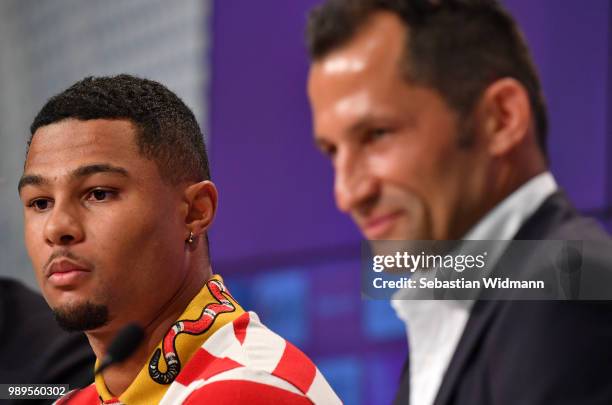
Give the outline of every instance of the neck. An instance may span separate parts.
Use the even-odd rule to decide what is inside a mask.
[[[509,196],[532,178],[548,170],[545,160],[535,146],[534,148],[523,148],[495,161],[491,161],[488,169],[480,171],[478,175],[472,175],[473,182],[464,195],[474,198],[464,206],[464,210],[454,216],[455,222],[452,228],[455,232],[450,234],[449,239],[460,239],[477,223],[488,213]],[[471,183],[466,180],[466,184]]]
[[[548,170],[546,165],[539,155],[527,156],[522,155],[520,156],[512,156],[506,161],[499,162],[494,178],[489,184],[489,198],[485,200],[479,216],[479,220],[527,182],[536,176]]]
[[[548,170],[547,165],[545,160],[537,148],[531,148],[521,153],[515,153],[510,155],[507,160],[500,163],[497,175],[497,186],[495,194],[497,197],[496,205],[534,177]]]
[[[106,387],[116,398],[123,393],[137,376],[155,348],[163,338],[172,324],[174,323],[212,275],[212,270],[209,264],[204,271],[198,270],[196,266],[189,271],[181,284],[172,297],[164,302],[158,310],[148,319],[143,319],[145,337],[142,343],[134,353],[121,363],[111,366],[102,373]],[[99,330],[85,332],[96,356],[99,360],[103,358],[107,351],[108,347],[118,332],[125,324]],[[199,269],[205,268],[203,263]]]

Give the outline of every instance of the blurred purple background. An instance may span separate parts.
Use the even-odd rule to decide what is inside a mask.
[[[270,0],[263,2],[227,0],[215,2],[212,20],[212,74],[209,98],[210,142],[213,178],[220,190],[220,210],[210,239],[215,270],[224,275],[236,296],[261,315],[263,321],[295,343],[313,357],[347,404],[385,404],[392,399],[406,351],[404,330],[387,303],[360,300],[358,265],[360,236],[350,221],[334,209],[331,166],[313,147],[309,109],[305,92],[308,63],[303,37],[307,11],[317,2],[309,0]],[[608,0],[580,2],[573,0],[508,0],[504,2],[516,18],[528,39],[547,97],[550,121],[549,146],[553,174],[578,207],[605,222],[612,195],[612,141],[612,58],[611,45],[612,8]]]

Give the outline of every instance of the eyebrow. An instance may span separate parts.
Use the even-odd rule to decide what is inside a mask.
[[[371,114],[368,114],[357,121],[348,128],[348,132],[352,134],[359,133],[364,131],[373,125],[373,123],[377,123],[381,121],[389,121],[385,117],[381,117],[375,116]]]
[[[347,131],[350,134],[354,134],[359,133],[363,131],[371,125],[370,123],[376,119],[372,116],[368,115],[362,118],[361,118],[350,126]],[[327,140],[323,134],[315,134],[314,139],[315,146],[320,149],[321,149],[332,144]]]
[[[75,180],[90,176],[99,173],[109,173],[118,174],[124,177],[129,177],[128,171],[125,168],[108,164],[93,164],[81,166],[75,169],[70,173],[70,177]],[[18,184],[18,191],[21,192],[22,188],[29,185],[34,186],[41,186],[49,183],[48,179],[40,175],[34,174],[28,174],[21,177]]]

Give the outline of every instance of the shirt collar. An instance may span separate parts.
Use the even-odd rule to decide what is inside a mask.
[[[159,403],[175,377],[165,383],[154,381],[151,370],[167,371],[168,360],[173,361],[172,356],[168,356],[168,351],[174,350],[182,370],[193,355],[210,336],[223,326],[239,317],[245,312],[229,293],[223,283],[221,276],[215,274],[204,286],[188,305],[176,322],[171,325],[166,334],[150,356],[148,361],[131,384],[118,398],[113,396],[106,387],[102,375],[96,375],[95,380],[96,390],[104,403],[123,403],[127,404],[136,403]],[[152,359],[159,355],[157,366]],[[175,338],[180,334],[180,339]],[[165,353],[162,345],[166,348]]]

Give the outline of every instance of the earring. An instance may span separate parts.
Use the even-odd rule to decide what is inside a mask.
[[[190,244],[193,243],[194,239],[194,235],[193,232],[190,232],[187,242],[188,243]]]

